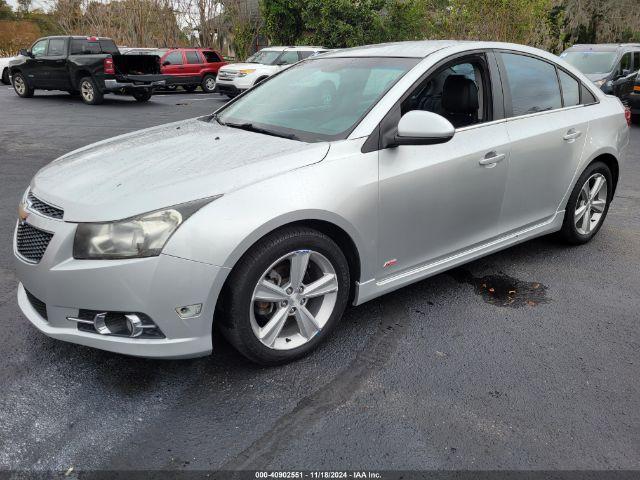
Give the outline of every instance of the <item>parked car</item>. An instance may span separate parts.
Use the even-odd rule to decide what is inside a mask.
[[[243,63],[230,64],[221,69],[218,76],[217,91],[232,98],[278,72],[301,60],[328,51],[323,47],[281,47],[275,46],[262,49],[250,57]]]
[[[576,45],[564,51],[560,56],[583,73],[606,93],[619,97],[624,104],[628,104],[630,95],[633,90],[634,81],[640,69],[640,44],[597,44],[593,45]]]
[[[33,325],[51,337],[111,351],[145,357],[191,357],[211,353],[213,325],[245,356],[264,365],[290,361],[311,351],[333,331],[348,304],[358,305],[409,284],[521,242],[556,231],[568,244],[587,244],[601,229],[618,182],[630,134],[623,107],[618,98],[607,96],[573,66],[546,52],[521,45],[483,42],[425,41],[370,46],[338,51],[305,60],[261,84],[207,116],[146,129],[78,149],[48,164],[35,175],[21,202],[14,240],[19,306]],[[328,100],[325,82],[335,85],[335,94]]]
[[[637,124],[640,124],[640,72],[636,77],[632,91],[629,98],[629,105],[631,112],[632,117],[632,121]]]
[[[15,92],[22,98],[32,97],[37,89],[67,91],[73,95],[78,94],[85,103],[95,105],[103,102],[104,93],[118,93],[132,95],[138,102],[145,102],[151,98],[154,88],[165,84],[165,77],[161,74],[159,60],[154,57],[142,55],[122,56],[112,39],[103,37],[53,36],[38,39],[29,50],[21,50],[21,56],[10,63],[10,73]]]
[[[219,53],[214,50],[205,48],[177,48],[173,49],[132,49],[127,55],[131,54],[156,55],[160,57],[162,73],[167,76],[167,86],[171,88],[180,87],[189,92],[194,92],[199,85],[204,92],[210,93],[214,92],[216,84],[216,78],[221,67],[227,64]]]
[[[0,58],[0,82],[6,85],[10,85],[9,67],[9,63],[18,57],[6,57],[4,58]]]

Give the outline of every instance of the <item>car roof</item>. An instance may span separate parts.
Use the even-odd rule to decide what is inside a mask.
[[[307,51],[311,51],[326,50],[326,48],[321,46],[270,46],[261,49],[260,51],[277,51],[292,50]]]
[[[640,50],[640,43],[628,43],[624,44],[576,44],[564,51],[598,51],[609,52],[621,50]]]

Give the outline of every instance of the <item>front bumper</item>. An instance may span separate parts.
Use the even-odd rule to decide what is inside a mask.
[[[143,357],[166,358],[186,358],[206,355],[212,352],[211,334],[215,304],[229,269],[164,254],[157,257],[125,260],[73,260],[72,251],[75,224],[31,214],[27,221],[31,226],[55,233],[39,263],[26,262],[17,252],[16,238],[14,234],[14,253],[17,276],[21,282],[18,291],[18,303],[23,313],[34,326],[50,337],[118,353]],[[66,317],[77,317],[80,309],[119,312],[138,312],[148,315],[164,334],[165,338],[134,338],[105,335],[80,330],[77,324]],[[202,311],[198,317],[186,319],[180,318],[174,309],[178,307],[202,303]],[[46,305],[46,319],[41,315],[28,298],[25,290]]]

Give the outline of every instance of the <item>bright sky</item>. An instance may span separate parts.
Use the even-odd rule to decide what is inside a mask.
[[[47,9],[49,2],[46,0],[32,0],[32,8],[38,8]],[[6,0],[9,5],[15,10],[17,7],[17,1],[15,0]]]

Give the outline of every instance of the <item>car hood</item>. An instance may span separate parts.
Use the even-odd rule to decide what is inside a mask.
[[[219,194],[225,194],[248,185],[322,160],[329,150],[329,143],[306,143],[228,127],[198,119],[192,119],[134,132],[90,145],[65,155],[41,169],[32,180],[31,187],[34,194],[42,200],[64,209],[64,221],[79,222],[107,221],[122,219],[153,210]]]
[[[227,71],[236,72],[240,70],[247,69],[270,69],[276,67],[273,65],[268,65],[256,63],[236,63],[229,65],[225,65],[221,70]]]

